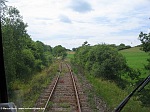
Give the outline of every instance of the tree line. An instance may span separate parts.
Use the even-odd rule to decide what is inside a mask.
[[[40,41],[33,41],[27,32],[26,28],[29,26],[25,23],[24,24],[23,18],[20,14],[19,10],[18,9],[14,7],[3,5],[1,15],[2,36],[4,53],[4,57],[5,71],[7,79],[8,87],[10,91],[12,89],[11,84],[15,80],[20,80],[25,82],[26,81],[36,73],[41,71],[45,68],[51,65],[54,59],[58,57],[63,57],[63,59],[66,55],[66,48],[61,46],[62,45],[55,46],[53,49],[50,45],[46,45]]]
[[[122,43],[120,45],[112,44],[110,44],[110,46],[118,50],[118,51],[121,50],[128,49],[132,47],[130,45],[126,45]],[[72,51],[76,51],[78,49],[76,48],[72,48]],[[88,45],[90,45],[89,43]],[[86,42],[87,42],[87,41],[86,40]]]

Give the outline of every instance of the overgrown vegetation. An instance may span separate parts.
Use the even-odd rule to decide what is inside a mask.
[[[61,46],[62,45],[57,45],[59,46],[55,46],[53,49],[53,53],[56,58],[61,57],[63,59],[67,56],[67,52],[66,54],[67,49],[66,48]]]
[[[18,9],[13,7],[8,7],[5,5],[5,0],[2,1],[1,14],[2,14],[1,19],[2,30],[3,40],[4,58],[6,77],[7,75],[8,88],[10,96],[14,95],[13,91],[18,92],[14,94],[19,94],[18,98],[27,100],[23,105],[26,106],[33,106],[34,101],[38,98],[41,90],[46,87],[49,82],[51,78],[50,74],[56,74],[56,67],[53,68],[54,72],[48,69],[52,64],[55,58],[60,58],[64,59],[67,55],[66,53],[67,49],[59,45],[53,48],[49,45],[46,45],[40,41],[33,41],[28,34],[26,29],[28,25],[22,21],[23,19]],[[86,41],[81,47],[77,48],[72,48],[75,53],[74,58],[70,55],[69,57],[73,58],[71,61],[76,66],[78,66],[82,72],[87,74],[87,77],[94,86],[95,89],[104,99],[107,102],[111,109],[117,105],[133,88],[133,86],[129,84],[132,82],[133,85],[142,81],[145,76],[140,76],[139,70],[136,70],[134,66],[129,66],[129,63],[126,63],[126,58],[117,51],[121,50],[131,48],[131,46],[126,46],[125,44],[121,44],[117,46],[115,44],[109,45],[104,44],[91,46]],[[144,108],[150,106],[150,85],[148,85],[135,97],[134,97],[125,109],[125,111],[136,111],[134,112],[142,111],[144,112],[150,109],[148,108]],[[142,43],[142,50],[146,52],[150,52],[150,33],[148,34],[141,32],[139,38]],[[144,68],[148,71],[150,71],[150,58],[149,58],[146,65],[143,65],[143,70]],[[135,65],[140,59],[136,59],[133,55],[132,61],[135,61]],[[133,103],[133,100],[138,100],[139,102]],[[20,99],[16,103],[21,104]],[[48,70],[46,73],[46,71],[42,72],[43,70]],[[142,107],[140,105],[141,104],[146,107]],[[129,79],[125,80],[126,76]],[[129,85],[132,87],[125,87]],[[31,99],[33,101],[31,104]],[[133,109],[133,104],[135,104]],[[10,99],[14,99],[14,97]],[[40,74],[37,73],[41,72]],[[138,54],[137,55],[142,56]]]
[[[46,87],[47,89],[47,85],[50,84],[54,76],[56,75],[59,63],[55,62],[57,63],[53,64],[52,65],[41,72],[40,72],[32,77],[31,79],[26,82],[28,83],[23,83],[23,82],[19,80],[15,80],[12,84],[13,88],[16,88],[15,91],[12,92],[12,95],[9,100],[14,102],[17,107],[20,108],[25,108],[30,107],[30,108],[34,107],[37,100],[40,96],[42,92]],[[26,112],[30,112],[30,110],[23,110]]]
[[[75,53],[72,62],[83,74],[85,74],[89,81],[93,84],[94,88],[99,95],[104,99],[111,109],[112,109],[118,105],[125,97],[128,94],[132,91],[138,80],[138,83],[143,80],[140,71],[131,66],[129,66],[129,63],[126,63],[126,58],[125,60],[124,56],[119,53],[118,53],[117,49],[109,45],[101,44],[103,45],[97,45],[91,46],[86,43],[84,43],[81,47],[77,48]],[[149,89],[144,89],[140,94],[133,97],[127,106],[128,107],[125,107],[124,111],[128,112],[129,111],[138,112],[142,112],[149,111],[149,108],[143,107],[141,105],[145,106],[149,106],[147,105],[149,101],[148,99],[149,97]],[[133,105],[131,104],[136,104],[132,108]],[[121,94],[119,95],[115,96],[117,95],[115,94]],[[115,92],[113,94],[112,90],[113,91]],[[145,76],[142,76],[145,78],[146,74]],[[111,87],[111,85],[113,86],[115,87]],[[122,88],[118,88],[118,86],[120,87]],[[149,88],[148,86],[145,88]]]
[[[116,83],[109,80],[105,80],[101,78],[97,77],[94,76],[89,74],[88,72],[84,71],[80,71],[82,73],[79,73],[80,68],[79,66],[74,67],[74,72],[79,75],[83,74],[86,78],[93,86],[92,85],[94,93],[89,91],[88,90],[89,98],[90,101],[89,102],[91,105],[93,104],[93,108],[95,106],[93,101],[92,102],[93,98],[94,94],[95,95],[103,100],[104,100],[108,107],[107,107],[109,111],[115,110],[113,109],[118,106],[121,101],[133,90],[133,87],[130,86],[125,88],[124,90],[118,87],[118,85]],[[135,96],[134,95],[123,109],[122,111],[125,112],[149,112],[150,110],[150,108],[144,107],[141,106],[141,102],[139,101],[137,101],[137,97]],[[89,90],[88,87],[87,89]],[[93,103],[91,104],[91,103],[91,102]],[[94,111],[96,112],[96,110]]]
[[[75,64],[79,66],[83,69],[87,71],[91,74],[97,77],[100,77],[105,79],[112,80],[118,83],[119,86],[124,87],[123,81],[121,77],[125,75],[129,76],[132,79],[138,78],[138,73],[127,65],[126,62],[125,58],[114,48],[109,45],[104,44],[100,45],[96,45],[92,46],[87,45],[87,43],[85,43],[80,47],[78,48],[74,56],[74,59],[71,61]],[[120,83],[120,80],[122,80],[122,83]]]
[[[53,48],[49,45],[46,45],[40,41],[33,41],[29,35],[28,34],[26,29],[28,25],[24,22],[22,17],[18,9],[14,7],[9,6],[11,7],[5,5],[6,0],[3,0],[1,6],[1,17],[2,35],[4,54],[4,58],[5,70],[7,81],[8,90],[9,96],[11,101],[16,101],[15,99],[19,99],[18,103],[17,101],[18,106],[21,104],[25,105],[26,107],[30,106],[36,102],[34,102],[38,97],[38,96],[43,89],[47,86],[50,81],[52,76],[56,73],[56,67],[52,66],[56,58],[54,57],[60,57],[65,58],[66,54],[66,48],[65,48],[60,45],[57,46]],[[50,68],[54,70],[52,70],[48,69]],[[14,96],[18,94],[18,96]]]
[[[108,106],[110,111],[114,110],[114,108],[116,108],[120,103],[132,90],[132,88],[127,88],[123,90],[117,87],[116,83],[108,81],[109,80],[102,80],[101,78],[97,78],[91,75],[86,75],[87,78],[93,86],[96,92],[96,94],[106,102]],[[123,109],[122,112],[149,112],[150,110],[150,108],[144,107],[141,106],[141,102],[137,101],[137,97],[135,97],[133,96]]]
[[[148,64],[146,66],[145,64],[145,69],[149,71],[150,74],[150,33],[148,34],[141,32],[139,36],[139,38],[142,44],[142,48],[144,48],[142,50],[149,53],[149,58],[147,60]],[[150,84],[146,86],[139,94],[139,100],[141,101],[144,106],[150,107],[150,99],[149,101],[150,95]],[[142,78],[141,80],[143,80]]]
[[[37,72],[39,72],[44,69],[44,68],[49,66],[52,62],[52,58],[53,58],[52,54],[52,50],[51,46],[43,44],[42,42],[38,41],[34,42],[27,33],[26,28],[27,28],[27,24],[24,23],[22,18],[19,12],[19,10],[13,7],[9,7],[5,8],[3,17],[2,18],[2,28],[3,42],[4,56],[4,60],[5,68],[7,79],[9,90],[11,89],[12,90],[16,88],[11,87],[11,82],[12,84],[14,80],[20,80],[25,82],[27,79]]]

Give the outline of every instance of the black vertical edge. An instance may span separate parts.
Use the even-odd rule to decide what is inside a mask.
[[[1,65],[0,70],[0,103],[7,103],[8,101],[7,86],[5,72],[4,62],[3,51],[2,36],[2,31],[1,20],[1,16],[0,19],[0,61]]]

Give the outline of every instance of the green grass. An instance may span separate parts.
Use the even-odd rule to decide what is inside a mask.
[[[142,69],[145,67],[143,66],[147,64],[148,53],[144,53],[146,52],[140,50],[140,47],[135,47],[133,48],[132,48],[120,51],[121,54],[125,56],[126,59],[129,66],[136,69]]]
[[[67,54],[67,58],[73,58],[74,56],[74,54]]]
[[[68,50],[67,54],[67,58],[68,58],[70,59],[74,57],[74,53],[76,52],[71,51],[69,52]]]
[[[96,78],[91,75],[87,75],[86,74],[87,78],[93,86],[98,96],[102,98],[107,104],[111,111],[118,106],[123,99],[129,94],[128,92],[119,88],[118,87],[115,83],[104,80],[99,79],[101,78]],[[134,97],[133,96],[125,106],[122,111],[123,112],[150,112],[150,108],[143,107],[139,104],[141,103],[135,100],[137,99]]]
[[[145,70],[144,66],[147,65],[147,60],[149,57],[148,53],[143,52],[145,51],[140,50],[140,47],[134,47],[129,49],[118,51],[126,58],[128,66],[134,69],[136,69],[140,70],[141,74],[142,72],[142,77],[146,77],[148,75],[148,71],[146,70]]]
[[[13,83],[12,84],[12,88],[14,89],[13,94],[10,98],[9,102],[13,102],[15,103],[17,107],[26,108],[30,107],[30,108],[34,107],[34,105],[36,101],[42,92],[47,86],[49,84],[56,73],[57,72],[58,64],[53,64],[48,68],[47,68],[41,72],[36,74],[31,78],[26,82],[28,83],[24,83],[18,80],[17,80]],[[25,112],[30,112],[30,110],[25,110]]]

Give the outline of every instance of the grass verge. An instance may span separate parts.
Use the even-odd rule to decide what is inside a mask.
[[[13,88],[17,88],[17,90],[13,91],[13,95],[10,98],[10,102],[14,102],[17,107],[20,108],[33,108],[36,101],[40,95],[43,89],[44,90],[47,86],[52,80],[56,73],[57,73],[58,63],[56,64],[57,63],[53,64],[48,68],[47,68],[41,72],[36,74],[32,78],[27,81],[27,83],[19,82],[21,81],[16,80],[12,85]],[[32,110],[24,110],[24,112],[29,112]],[[19,110],[17,111],[19,112]]]
[[[96,78],[90,75],[86,75],[87,77],[87,78],[93,86],[96,92],[96,94],[103,98],[103,99],[107,104],[109,106],[110,110],[112,110],[117,107],[120,103],[129,93],[126,91],[119,88],[118,87],[115,83],[103,80],[99,78]],[[136,97],[132,97],[123,109],[122,112],[150,112],[150,108],[143,107],[141,106],[139,101],[136,100]]]

